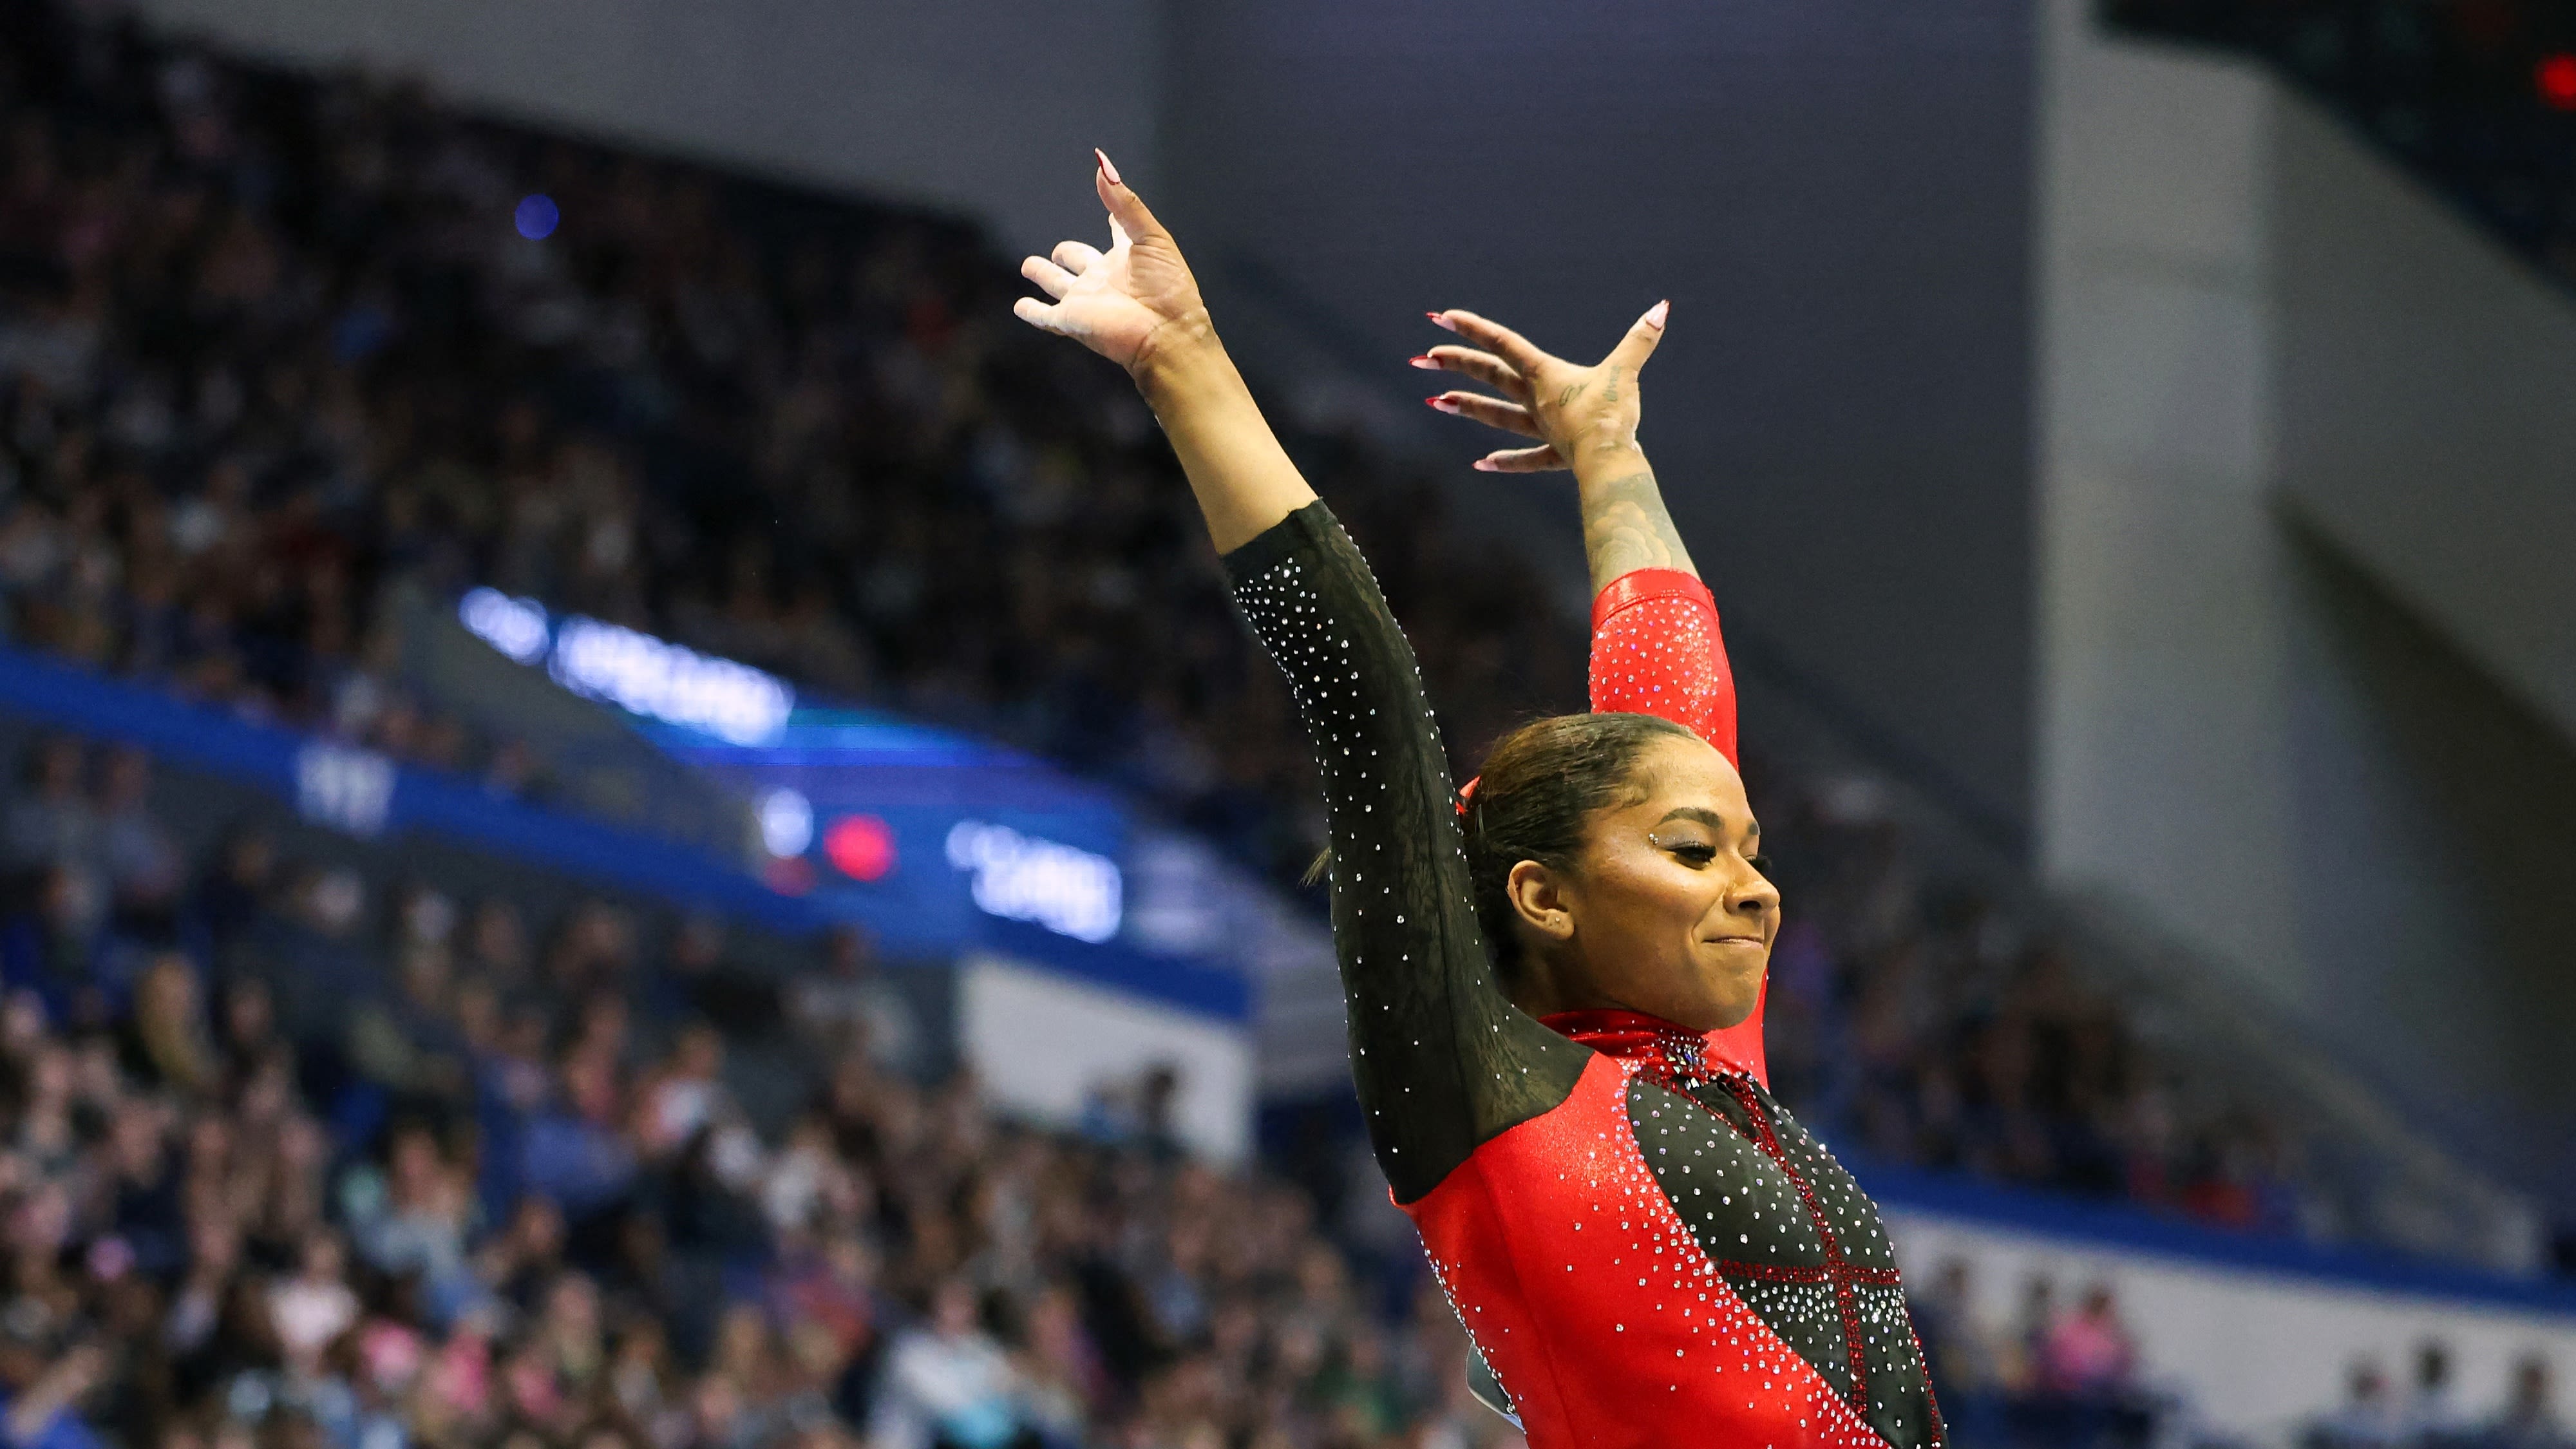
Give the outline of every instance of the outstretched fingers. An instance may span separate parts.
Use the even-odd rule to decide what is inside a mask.
[[[1453,345],[1436,346],[1410,361],[1413,366],[1426,370],[1441,370],[1455,372],[1491,387],[1517,401],[1526,401],[1529,395],[1527,380],[1516,370],[1491,353]]]
[[[1471,465],[1478,471],[1512,473],[1542,472],[1566,469],[1569,465],[1552,445],[1533,448],[1495,451]]]
[[[1102,259],[1102,254],[1098,249],[1077,240],[1060,241],[1053,249],[1049,257],[1055,265],[1072,274],[1080,275]]]
[[[1052,298],[1062,299],[1074,285],[1079,268],[1069,268],[1056,261],[1036,256],[1025,257],[1020,269],[1023,277],[1040,287]],[[1060,244],[1056,250],[1059,256],[1075,243]]]
[[[1014,315],[1024,322],[1046,332],[1068,336],[1072,335],[1064,321],[1061,307],[1044,302],[1032,297],[1022,297],[1015,300],[1013,307]]]
[[[1426,403],[1436,410],[1480,422],[1493,427],[1531,438],[1543,437],[1529,411],[1521,405],[1466,392],[1454,391],[1426,399]]]
[[[1535,373],[1555,359],[1511,329],[1474,313],[1459,309],[1451,309],[1444,312],[1432,314],[1434,320],[1496,354],[1508,365],[1525,376]]]

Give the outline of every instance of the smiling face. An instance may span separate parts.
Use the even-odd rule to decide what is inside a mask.
[[[1587,819],[1580,851],[1567,870],[1525,860],[1513,868],[1508,882],[1526,963],[1513,984],[1515,1002],[1535,1014],[1610,1007],[1647,1013],[1703,1033],[1737,1025],[1755,1009],[1780,919],[1779,893],[1761,872],[1760,834],[1736,771],[1715,749],[1696,737],[1668,735],[1647,742],[1634,761],[1627,790]]]

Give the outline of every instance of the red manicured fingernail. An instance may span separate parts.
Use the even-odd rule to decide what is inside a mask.
[[[1447,318],[1443,312],[1426,312],[1427,317],[1433,324],[1450,331],[1455,332],[1459,329]]]
[[[1669,300],[1659,301],[1643,318],[1649,325],[1659,330],[1664,327],[1669,313],[1670,305]]]
[[[1471,465],[1475,471],[1497,472],[1501,471],[1498,466],[1489,459],[1480,458]]]
[[[1434,409],[1445,413],[1456,414],[1461,412],[1459,406],[1440,396],[1425,398],[1426,404]]]
[[[1095,155],[1102,172],[1112,186],[1124,186],[1120,174],[1102,149],[1095,148]]]
[[[1442,370],[1440,364],[1434,359],[1427,355],[1418,355],[1409,359],[1409,365],[1417,369],[1430,370]]]

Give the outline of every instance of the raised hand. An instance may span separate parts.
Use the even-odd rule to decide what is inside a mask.
[[[1482,471],[1526,472],[1576,468],[1588,461],[1616,459],[1636,450],[1640,410],[1638,374],[1663,334],[1670,303],[1660,302],[1643,314],[1604,360],[1586,367],[1544,352],[1512,329],[1470,312],[1455,309],[1428,314],[1431,321],[1477,346],[1441,345],[1412,360],[1414,367],[1458,373],[1503,393],[1502,398],[1455,390],[1427,399],[1430,406],[1539,441],[1538,446],[1496,450],[1473,464]]]
[[[1021,273],[1055,300],[1021,299],[1014,304],[1014,314],[1037,328],[1072,338],[1133,372],[1153,351],[1161,333],[1176,323],[1204,322],[1204,307],[1194,279],[1174,240],[1119,175],[1105,154],[1097,151],[1096,190],[1108,211],[1112,246],[1105,252],[1073,239],[1058,243],[1050,257],[1029,256],[1022,264]]]

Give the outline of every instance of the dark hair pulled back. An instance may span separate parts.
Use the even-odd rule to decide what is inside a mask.
[[[1479,925],[1500,972],[1509,977],[1519,964],[1518,916],[1508,896],[1508,875],[1518,863],[1527,859],[1561,872],[1572,868],[1591,816],[1618,803],[1635,787],[1640,756],[1654,740],[1667,736],[1694,738],[1688,728],[1657,716],[1629,713],[1590,713],[1545,717],[1520,727],[1495,744],[1468,799],[1461,823]]]

